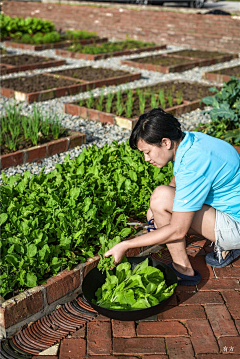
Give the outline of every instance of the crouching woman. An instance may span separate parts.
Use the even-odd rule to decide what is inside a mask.
[[[145,160],[149,162],[154,166],[161,168],[166,165],[169,161],[173,161],[173,177],[169,185],[161,185],[153,191],[150,201],[150,207],[147,213],[147,219],[154,224],[153,230],[142,236],[121,242],[105,253],[106,258],[111,255],[115,258],[115,263],[119,263],[127,250],[133,248],[158,244],[166,244],[170,252],[173,261],[170,265],[178,276],[179,284],[188,285],[194,285],[199,283],[201,279],[200,274],[192,268],[186,250],[185,235],[190,234],[200,234],[214,243],[214,252],[206,255],[206,262],[213,267],[224,267],[240,256],[240,157],[236,150],[228,143],[199,132],[182,132],[180,123],[175,117],[159,109],[154,109],[140,117],[130,137],[130,148],[143,152]]]

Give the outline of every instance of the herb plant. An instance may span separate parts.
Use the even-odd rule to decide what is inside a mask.
[[[125,262],[118,265],[117,264],[115,276],[111,270],[106,272],[107,277],[105,282],[95,293],[97,300],[93,299],[92,301],[98,305],[105,308],[117,310],[136,310],[148,308],[158,304],[172,295],[177,285],[177,283],[167,287],[162,271],[157,268],[148,265],[148,258],[147,258],[132,270],[130,262]]]

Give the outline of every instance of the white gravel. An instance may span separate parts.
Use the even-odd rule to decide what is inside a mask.
[[[66,152],[44,159],[38,163],[35,162],[2,170],[7,176],[14,175],[18,173],[22,174],[27,170],[34,174],[40,173],[41,169],[45,167],[44,173],[52,171],[55,167],[56,163],[62,163],[68,152],[71,158],[78,156],[81,152],[83,147],[95,144],[100,147],[115,140],[120,142],[125,141],[129,138],[131,131],[119,127],[114,125],[105,125],[91,121],[84,120],[78,117],[69,115],[63,113],[63,103],[77,100],[89,97],[89,91],[72,96],[67,96],[43,102],[39,102],[35,104],[44,114],[50,112],[57,113],[58,117],[64,127],[77,130],[86,134],[87,140],[87,144],[70,150]],[[141,72],[143,77],[139,80],[117,86],[110,86],[103,89],[96,89],[92,91],[95,97],[102,91],[106,93],[123,89],[141,87],[153,84],[162,81],[180,79],[208,84],[211,86],[216,84],[202,79],[202,75],[204,72],[232,66],[240,65],[240,58],[227,62],[209,66],[202,67],[198,67],[179,73],[162,74],[157,72],[143,70],[121,65],[119,60],[146,56],[154,54],[151,52],[141,54],[111,58],[103,60],[95,61],[79,60],[67,59],[67,64],[62,66],[45,69],[29,71],[1,76],[0,79],[12,78],[20,76],[31,76],[45,72],[50,72],[58,70],[91,65],[95,67],[102,67],[125,70],[132,72]],[[193,130],[199,122],[205,123],[210,121],[210,117],[198,109],[179,117],[183,130]],[[55,50],[47,50],[35,52],[30,50],[24,50],[8,48],[6,49],[12,53],[19,54],[23,53],[34,54],[40,56],[52,57],[61,59],[61,57],[55,55]],[[0,97],[0,114],[4,116],[4,105],[15,102],[13,100],[4,97]],[[22,103],[22,114],[31,114],[33,108],[33,104]],[[168,46],[166,50],[161,50],[153,53],[167,53],[182,49],[182,47],[172,46]]]

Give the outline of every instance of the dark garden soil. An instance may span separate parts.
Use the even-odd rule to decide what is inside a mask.
[[[36,145],[34,145],[30,139],[26,141],[23,133],[23,129],[21,127],[21,132],[15,140],[17,144],[16,149],[14,152],[13,150],[8,148],[4,143],[1,146],[1,152],[0,150],[1,155],[12,153],[19,150],[23,150],[52,141],[54,140],[54,138],[52,134],[50,134],[46,136],[41,133],[39,133],[38,141]],[[68,136],[68,130],[62,128],[60,133],[58,139]],[[9,135],[11,139],[11,135],[10,132],[8,135]],[[3,141],[4,139],[4,134],[3,136]]]
[[[236,67],[227,68],[219,70],[213,71],[211,71],[211,73],[227,75],[232,76],[236,76],[236,77],[240,78],[240,66],[234,66]]]
[[[58,78],[50,77],[52,76],[36,75],[38,76],[26,77],[22,77],[7,79],[1,81],[1,87],[3,88],[7,88],[25,93],[39,92],[40,91],[56,88],[64,87],[77,84],[76,83],[76,81],[72,81],[67,79]]]
[[[49,61],[55,61],[55,59],[53,58],[48,58],[40,56],[36,56],[25,54],[21,54],[23,55],[17,55],[3,56],[1,59],[1,63],[2,63],[15,66],[27,65],[30,64],[41,63]]]
[[[112,104],[110,112],[113,114],[125,117],[131,118],[141,116],[139,115],[143,112],[140,110],[140,103],[138,95],[135,92],[133,95],[134,100],[130,110],[132,110],[130,116],[127,112],[126,107],[128,96],[126,93],[123,93],[121,97],[122,111],[123,112],[118,112],[117,100],[117,96],[115,93],[112,100]],[[106,107],[107,105],[107,97],[104,97],[101,108],[97,107],[99,106],[99,98],[95,98],[93,103],[91,104],[91,108],[105,112],[109,112]],[[145,101],[145,105],[144,112],[150,111],[153,108],[151,100],[151,95],[147,95]],[[170,104],[167,99],[166,97],[165,100],[165,108],[167,108],[178,105],[176,99],[172,99],[174,103]],[[85,100],[77,104],[81,106],[88,107],[88,102],[89,101]],[[155,96],[157,101],[159,96]],[[158,102],[158,104],[156,107],[161,106]],[[179,104],[183,103],[181,101]]]
[[[224,55],[229,55],[229,53],[222,53],[214,51],[210,51],[194,50],[182,50],[180,51],[174,52],[169,55],[174,55],[190,57],[204,59],[208,59],[218,57]]]
[[[167,57],[161,55],[153,56],[155,55],[151,56],[140,58],[133,59],[132,61],[140,63],[147,63],[157,65],[165,66],[169,66],[180,65],[196,61],[194,60],[181,58]]]
[[[206,96],[213,96],[214,94],[215,93],[209,91],[210,86],[197,83],[180,82],[176,81],[170,81],[172,82],[159,84],[153,86],[145,87],[141,88],[146,92],[154,92],[158,94],[159,90],[163,89],[166,94],[168,91],[172,91],[174,97],[177,97],[177,92],[181,91],[183,95],[183,99],[186,101],[193,101],[199,99],[201,99]]]
[[[7,50],[3,48],[0,48],[0,54],[4,55],[7,54]]]
[[[119,70],[115,70],[103,68],[95,68],[88,66],[90,67],[86,67],[71,69],[60,71],[55,71],[54,74],[66,76],[87,81],[91,81],[102,80],[100,79],[115,77],[127,75],[130,73],[128,72]]]

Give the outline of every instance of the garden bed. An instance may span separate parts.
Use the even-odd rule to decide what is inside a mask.
[[[12,79],[6,79],[1,82],[1,95],[8,97],[12,97],[20,101],[26,101],[30,103],[37,101],[43,101],[57,97],[72,95],[79,92],[83,92],[91,89],[105,86],[116,85],[140,79],[141,77],[141,73],[131,73],[124,71],[99,68],[84,67],[82,68],[72,69],[38,75],[30,77],[20,77]],[[82,80],[79,76],[84,78]]]
[[[209,86],[192,82],[176,81],[171,81],[163,83],[162,82],[155,85],[141,88],[134,90],[129,90],[125,92],[119,92],[114,94],[102,95],[96,98],[92,96],[88,99],[79,101],[76,103],[64,103],[64,112],[86,119],[91,120],[111,123],[132,130],[141,114],[150,110],[153,108],[160,107],[176,116],[189,112],[197,108],[202,107],[200,103],[202,97],[213,95],[209,90]]]
[[[122,60],[121,64],[130,66],[151,71],[158,71],[164,73],[175,72],[179,72],[187,70],[197,66],[205,66],[213,64],[220,62],[229,61],[234,58],[238,57],[238,55],[234,54],[221,53],[217,52],[212,52],[197,50],[183,50],[168,54],[147,56],[147,57],[136,58],[132,60]]]
[[[42,68],[46,68],[64,65],[66,62],[66,60],[57,60],[53,58],[48,58],[40,56],[36,56],[25,54],[18,55],[14,54],[15,55],[10,55],[2,56],[0,66],[1,64],[1,74],[3,75],[16,72],[23,71],[38,69]]]
[[[74,45],[66,50],[62,50],[56,49],[55,51],[57,55],[65,57],[72,58],[90,60],[96,60],[119,56],[129,55],[143,52],[160,50],[166,48],[166,45],[158,45],[150,43],[138,42],[140,41],[127,40],[127,41],[112,43],[106,43],[102,45],[92,46],[78,46]]]
[[[203,74],[203,78],[207,79],[211,81],[218,82],[227,82],[229,81],[231,76],[236,76],[234,77],[240,78],[240,65],[238,66],[236,66],[222,69],[210,72],[207,72]]]
[[[17,48],[26,50],[39,51],[50,49],[64,48],[69,46],[73,44],[73,41],[69,40],[53,43],[39,44],[34,45],[32,44],[27,44],[19,42],[9,41],[5,41],[4,44],[7,47]],[[77,43],[80,44],[84,45],[91,44],[96,44],[103,43],[108,41],[108,38],[104,37],[105,38],[94,38],[78,40]]]

